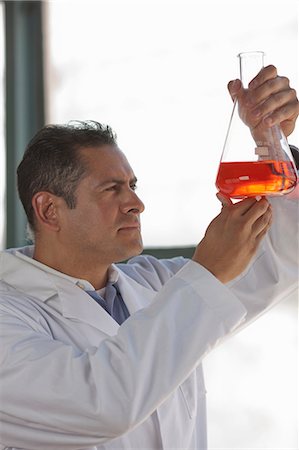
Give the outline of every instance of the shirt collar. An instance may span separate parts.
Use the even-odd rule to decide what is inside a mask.
[[[47,273],[63,278],[71,282],[86,291],[91,291],[95,289],[91,283],[86,280],[73,277],[58,271],[34,259],[33,260],[34,245],[15,249],[12,251],[15,256],[31,264]],[[119,273],[114,265],[110,265],[108,272],[108,282],[112,284],[116,283],[119,277]]]

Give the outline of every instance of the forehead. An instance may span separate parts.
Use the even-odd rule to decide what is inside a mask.
[[[109,145],[104,145],[99,147],[92,147],[82,148],[79,150],[79,154],[83,162],[86,167],[88,175],[97,175],[97,177],[102,176],[108,177],[109,176],[130,176],[134,173],[127,159],[123,153],[118,147]]]

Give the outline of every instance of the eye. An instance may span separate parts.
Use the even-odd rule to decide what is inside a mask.
[[[130,186],[133,191],[136,191],[137,189],[137,183],[135,182],[130,185]]]
[[[107,186],[109,187],[105,188],[105,191],[116,191],[118,187],[118,185],[114,184],[116,185]]]

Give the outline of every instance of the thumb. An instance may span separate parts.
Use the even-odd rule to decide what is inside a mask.
[[[233,204],[230,198],[226,196],[220,192],[219,191],[216,195],[217,199],[222,203],[222,207],[228,206]]]
[[[237,97],[238,93],[240,90],[242,86],[242,84],[240,80],[238,79],[234,80],[229,82],[227,87],[228,87],[229,92],[232,99],[233,101]]]

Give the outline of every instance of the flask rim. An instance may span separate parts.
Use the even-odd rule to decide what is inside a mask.
[[[240,52],[237,56],[238,58],[247,57],[253,57],[260,56],[264,57],[265,56],[265,52],[263,51],[247,51],[245,52]]]

